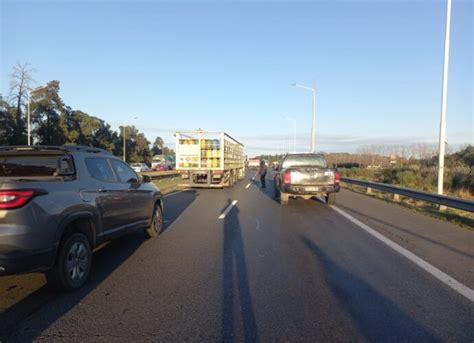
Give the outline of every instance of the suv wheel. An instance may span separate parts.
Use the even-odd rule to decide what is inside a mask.
[[[64,239],[60,246],[55,264],[52,269],[47,272],[46,276],[48,283],[58,288],[68,291],[72,291],[82,287],[89,277],[91,266],[91,249],[89,241],[85,235],[81,233],[74,233]]]
[[[158,204],[156,204],[153,213],[151,225],[146,230],[147,235],[150,237],[157,237],[160,233],[162,229],[163,221],[163,216],[161,208]]]
[[[325,198],[327,206],[328,205],[334,205],[336,202],[336,194],[334,193],[328,193]]]

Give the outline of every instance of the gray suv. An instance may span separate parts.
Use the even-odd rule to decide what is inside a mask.
[[[150,181],[149,176],[139,176],[124,162],[104,150],[91,147],[75,146],[16,146],[14,147],[0,147],[0,275],[14,274],[26,272],[45,272],[48,282],[65,290],[73,290],[82,286],[89,276],[91,265],[91,253],[94,247],[124,234],[144,229],[149,237],[156,237],[160,233],[163,221],[163,203],[161,193]]]

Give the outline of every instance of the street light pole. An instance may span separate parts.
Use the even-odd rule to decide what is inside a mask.
[[[295,83],[291,85],[293,86],[301,88],[312,91],[312,119],[311,134],[311,138],[310,142],[311,142],[310,148],[310,152],[315,152],[315,147],[316,141],[315,136],[316,116],[316,87],[315,83],[313,83],[313,87],[308,87]]]
[[[28,90],[27,95],[27,145],[30,146],[31,144],[31,128],[30,109],[30,93]]]
[[[445,35],[444,58],[443,70],[442,87],[441,112],[440,117],[439,147],[438,183],[437,188],[439,194],[443,194],[444,170],[444,165],[446,134],[446,110],[447,92],[448,74],[449,54],[450,32],[451,10],[451,0],[447,0],[447,7]],[[441,205],[440,210],[444,209]]]
[[[126,162],[126,140],[125,131],[126,127],[125,126],[125,122],[123,125],[123,161]]]

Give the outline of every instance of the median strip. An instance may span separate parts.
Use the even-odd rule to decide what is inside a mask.
[[[229,205],[224,211],[218,218],[220,219],[224,219],[226,216],[236,204],[239,201],[237,200],[233,200],[231,204],[229,204]]]
[[[386,237],[339,208],[331,204],[331,208],[359,227],[396,251],[414,263],[451,288],[471,301],[474,302],[474,290],[466,286],[424,260]]]

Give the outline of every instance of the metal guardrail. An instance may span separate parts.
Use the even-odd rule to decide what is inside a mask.
[[[143,172],[139,174],[144,175],[149,175],[153,181],[154,178],[155,179],[159,179],[176,176],[181,175],[175,170],[171,170],[169,171],[159,171]]]
[[[382,191],[429,202],[434,203],[448,207],[459,209],[470,212],[474,212],[474,201],[444,195],[440,195],[433,193],[415,190],[392,185],[356,179],[341,177],[341,182],[352,184],[368,188],[368,190],[375,189]]]

